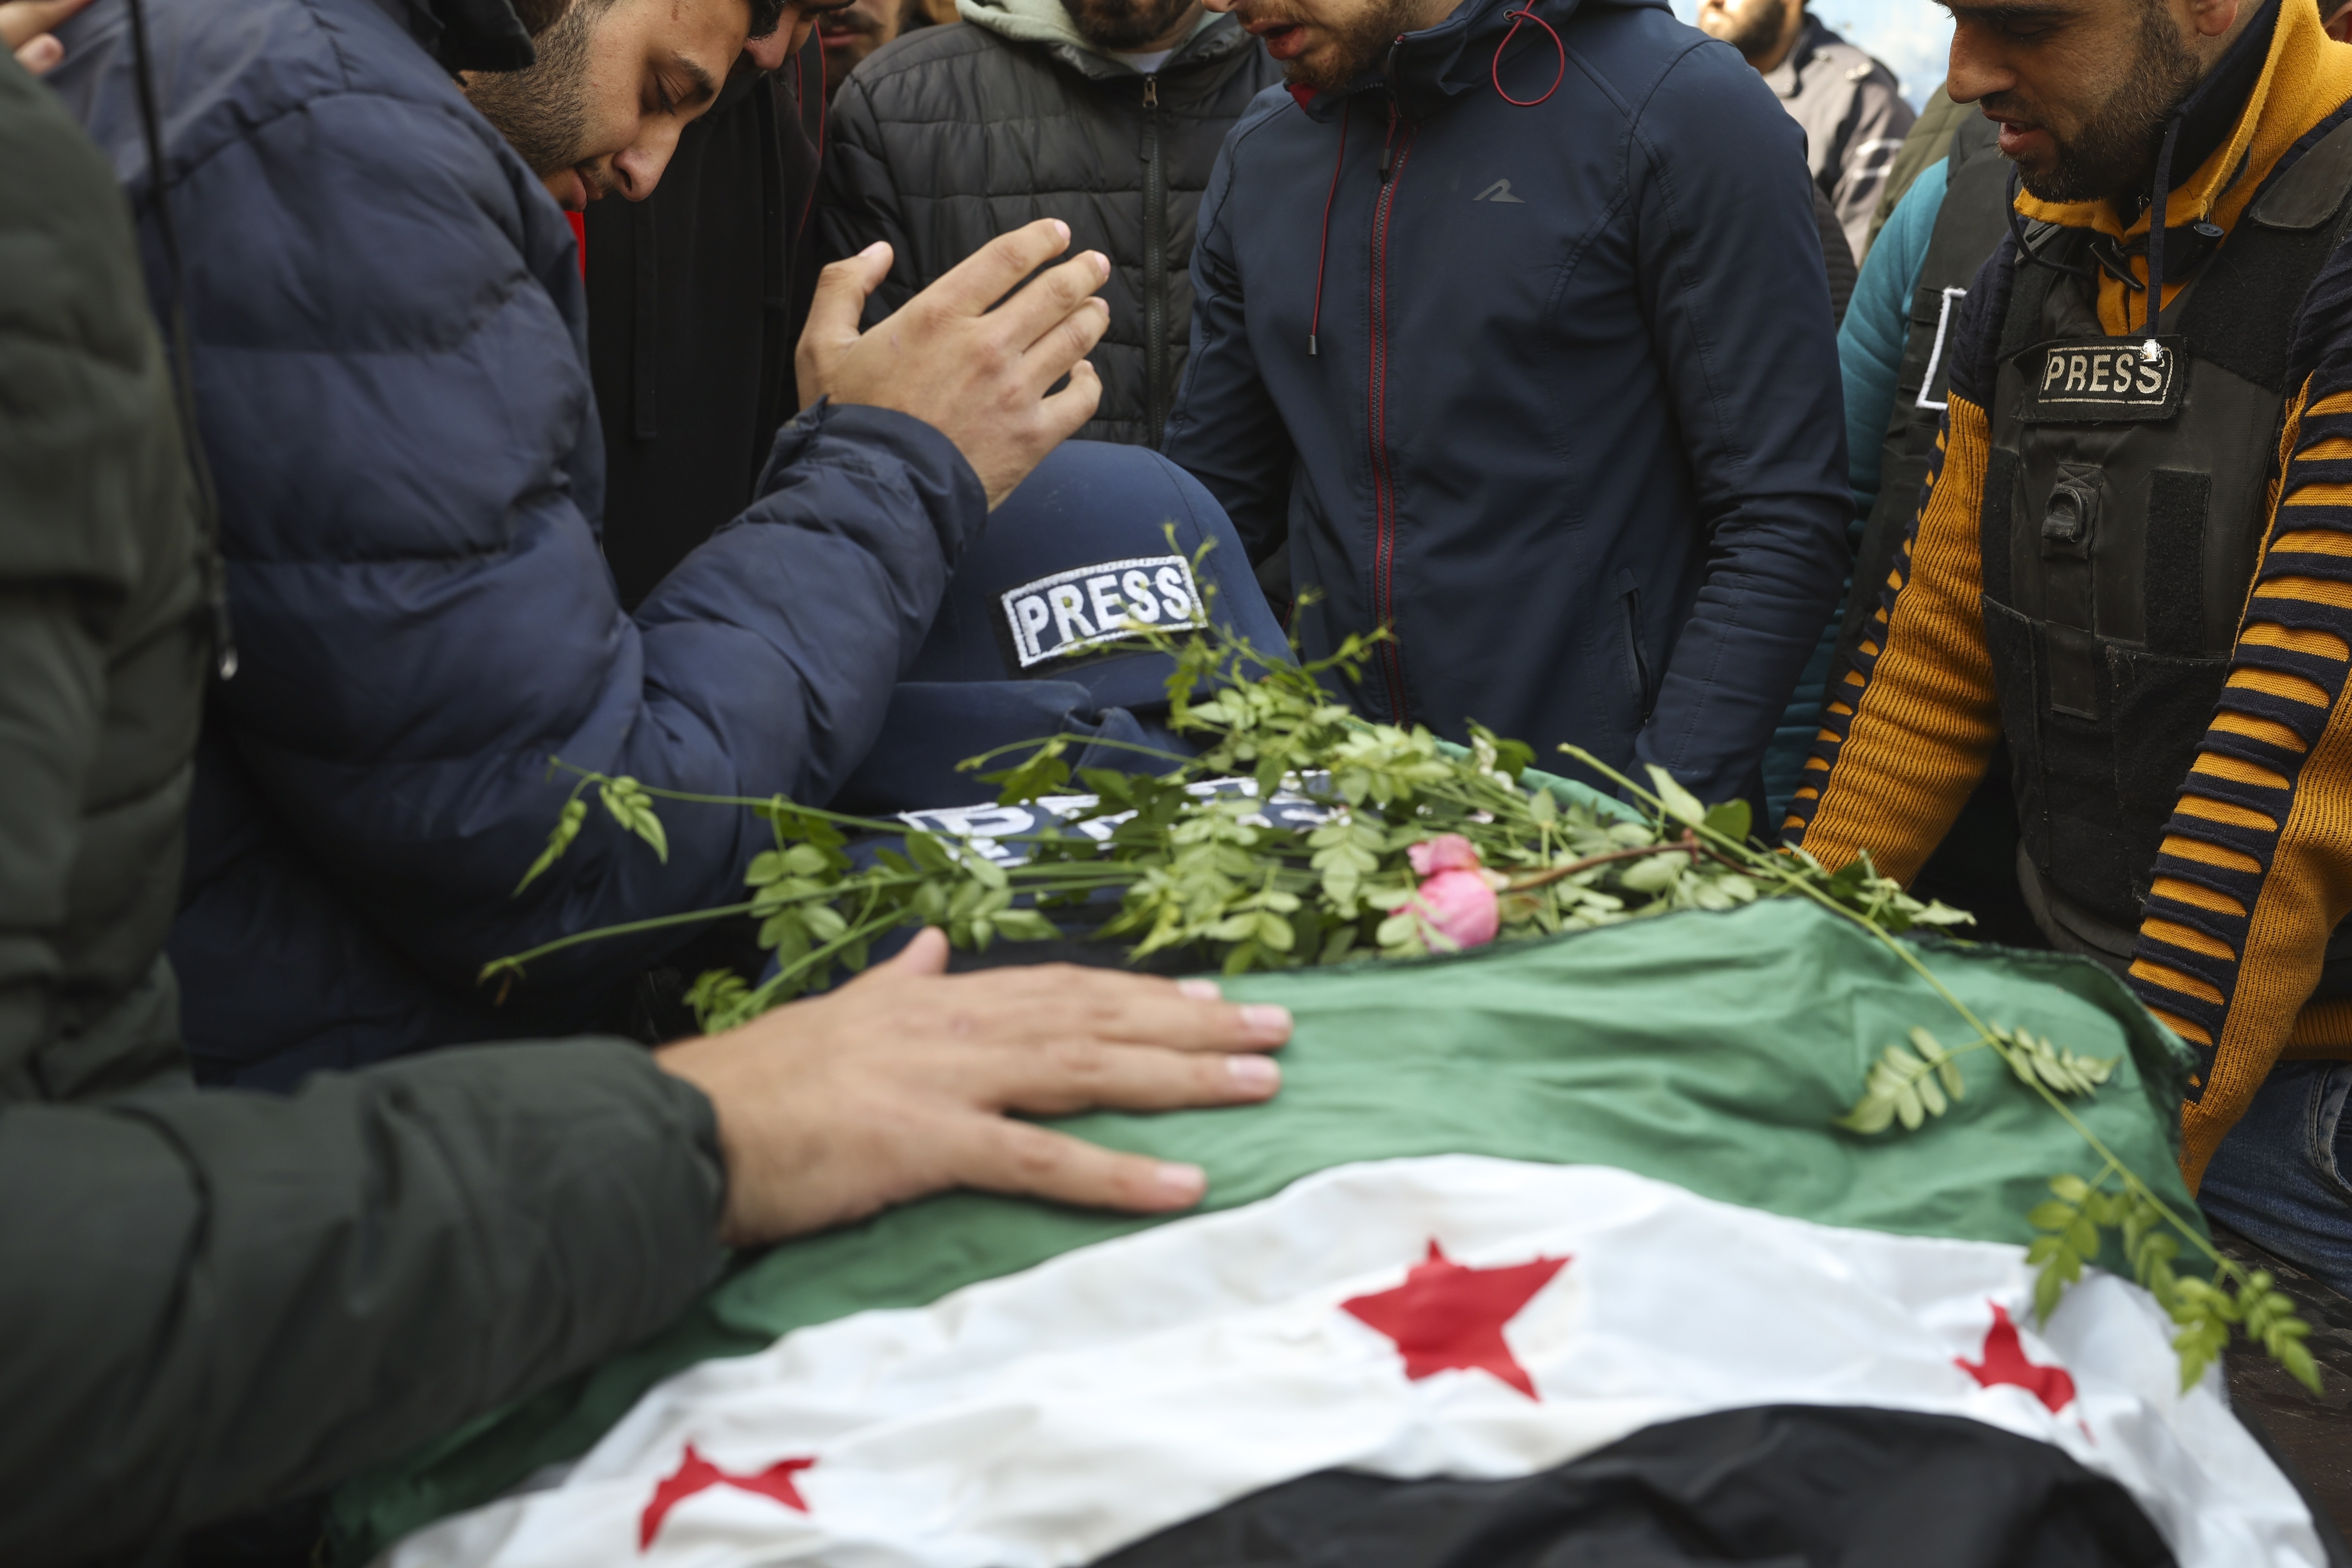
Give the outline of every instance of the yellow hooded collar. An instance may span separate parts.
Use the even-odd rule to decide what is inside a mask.
[[[2173,189],[2166,204],[2166,223],[2168,230],[2209,221],[2226,232],[2231,228],[2278,161],[2306,133],[2352,97],[2352,47],[2336,43],[2324,31],[2315,0],[2273,0],[2280,9],[2260,75],[2226,137],[2208,155],[2189,178]],[[2126,242],[2146,240],[2153,207],[2126,227],[2107,200],[2047,203],[2021,191],[2014,205],[2027,219],[2092,230]],[[2103,329],[2115,335],[2135,329],[2126,319],[2138,314],[2130,299],[2144,289],[2147,271],[2144,251],[2129,258],[2142,290],[2128,290],[2120,280],[2102,271],[2098,302]],[[2163,303],[2168,307],[2187,279],[2167,276]]]

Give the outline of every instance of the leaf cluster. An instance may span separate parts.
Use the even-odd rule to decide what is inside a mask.
[[[2107,1232],[2114,1232],[2137,1281],[2172,1318],[2179,1331],[2172,1341],[2185,1393],[2225,1350],[2234,1331],[2252,1342],[2315,1394],[2323,1391],[2317,1364],[2305,1342],[2310,1330],[2267,1270],[2244,1271],[2220,1258],[2211,1279],[2175,1272],[2180,1245],[2173,1233],[2179,1224],[2142,1184],[2111,1163],[2096,1184],[2068,1173],[2051,1178],[2053,1196],[2029,1212],[2028,1221],[2040,1232],[2027,1251],[2027,1263],[2039,1266],[2034,1296],[2035,1314],[2046,1321],[2065,1290],[2101,1253]],[[2104,1190],[2108,1175],[2124,1174],[2121,1191]]]
[[[1958,1058],[1981,1047],[1992,1049],[2029,1089],[2042,1086],[2060,1095],[2087,1096],[2109,1079],[2121,1058],[2095,1058],[2056,1047],[2047,1038],[1992,1024],[1982,1026],[1976,1041],[1949,1050],[1923,1026],[1909,1030],[1910,1051],[1899,1045],[1885,1046],[1869,1069],[1862,1095],[1833,1124],[1864,1135],[1876,1134],[1899,1121],[1906,1131],[1917,1131],[1927,1119],[1943,1116],[1952,1102],[1965,1099],[1966,1083]]]

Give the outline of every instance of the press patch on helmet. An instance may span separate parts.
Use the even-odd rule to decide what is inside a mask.
[[[1007,590],[1001,597],[1014,660],[1020,671],[1097,653],[1145,628],[1166,629],[1205,626],[1206,618],[1190,563],[1180,554],[1112,561],[1072,569]]]

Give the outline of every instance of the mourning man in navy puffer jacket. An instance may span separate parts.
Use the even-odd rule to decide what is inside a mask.
[[[767,825],[745,812],[668,806],[667,862],[597,811],[558,866],[514,897],[570,789],[549,759],[688,792],[825,800],[872,746],[898,678],[920,647],[954,563],[1000,489],[939,426],[863,397],[814,405],[784,427],[751,506],[625,614],[595,539],[604,466],[586,361],[579,257],[562,209],[452,79],[457,68],[509,70],[532,56],[509,0],[146,0],[163,117],[164,169],[183,255],[200,430],[216,478],[240,672],[214,689],[195,763],[184,890],[170,948],[199,1076],[268,1088],[449,1042],[575,1031],[678,930],[591,944],[539,961],[503,1006],[473,981],[482,963],[572,931],[730,902]],[[146,274],[160,308],[171,290],[136,106],[126,6],[104,0],[61,29],[66,63],[48,79],[110,158],[138,215]],[[724,80],[753,16],[739,5],[712,44],[712,1],[619,3],[595,11],[599,26],[695,26],[703,79]],[[636,169],[591,168],[651,189],[658,159]],[[677,40],[656,36],[641,54],[668,65]],[[576,167],[561,157],[539,173],[568,185]]]
[[[1466,0],[1449,15],[1448,0],[1209,0],[1265,38],[1291,83],[1261,95],[1230,135],[1201,209],[1192,353],[1163,448],[1223,502],[1256,559],[1290,542],[1294,581],[1321,595],[1297,621],[1307,656],[1383,625],[1394,631],[1350,694],[1360,711],[1462,738],[1470,718],[1539,746],[1577,742],[1617,767],[1658,763],[1707,801],[1757,795],[1759,759],[1846,571],[1844,458],[1839,367],[1801,133],[1738,53],[1675,21],[1663,0]]]

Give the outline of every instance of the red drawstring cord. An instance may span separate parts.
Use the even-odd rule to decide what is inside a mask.
[[[1565,48],[1555,29],[1530,10],[1517,9],[1506,13],[1512,20],[1512,26],[1498,46],[1490,67],[1490,79],[1497,94],[1507,103],[1517,107],[1530,107],[1540,105],[1555,93],[1565,78]],[[1534,99],[1523,100],[1513,98],[1501,86],[1499,79],[1499,64],[1503,53],[1524,22],[1532,20],[1550,36],[1558,53],[1559,64],[1554,81],[1541,95]]]
[[[1499,97],[1515,107],[1533,107],[1547,102],[1565,79],[1565,47],[1553,26],[1528,9],[1516,9],[1507,13],[1513,24],[1498,45],[1490,69],[1490,79]],[[1512,98],[1499,84],[1500,58],[1523,22],[1533,21],[1551,37],[1559,58],[1554,81],[1539,97],[1524,100]],[[1348,129],[1353,99],[1344,103],[1339,144],[1321,221],[1316,288],[1308,341],[1309,357],[1318,353],[1319,321],[1327,268],[1330,216],[1343,163]]]
[[[813,213],[814,203],[821,184],[822,161],[824,153],[826,134],[826,81],[821,70],[818,76],[818,94],[819,98],[815,150],[817,170],[812,180],[812,187],[794,233],[794,243],[798,243]],[[804,105],[805,77],[803,68],[805,54],[805,47],[794,56],[796,101]]]
[[[1330,215],[1344,159],[1345,147],[1352,105],[1351,99],[1344,103],[1338,153],[1322,217],[1316,289],[1307,350],[1311,357],[1317,357],[1320,307],[1323,296]]]

